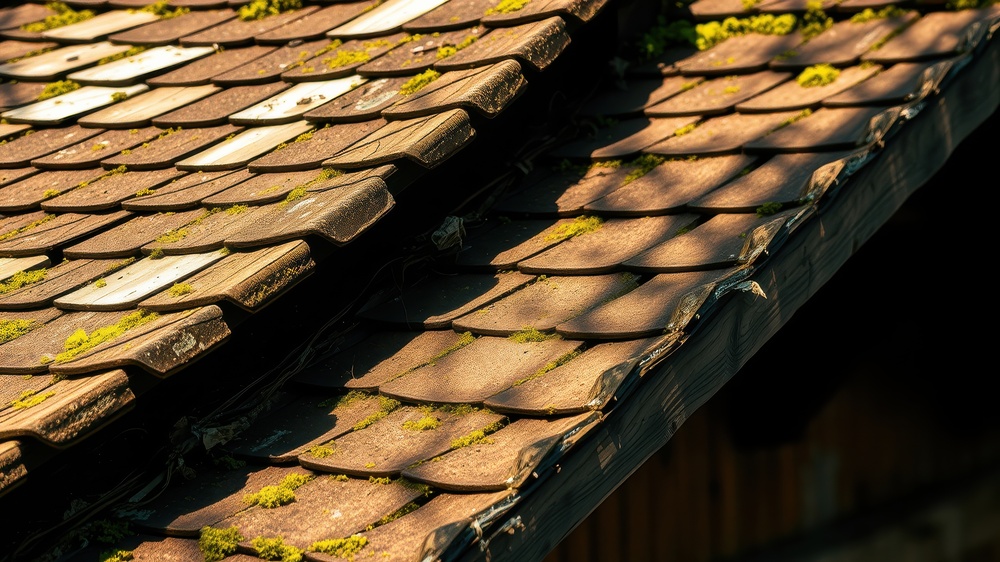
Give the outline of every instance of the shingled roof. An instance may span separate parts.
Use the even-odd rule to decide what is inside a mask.
[[[31,518],[11,524],[8,560],[450,560],[492,557],[540,559],[740,368],[998,105],[1000,6],[921,3],[699,0],[683,8],[609,0],[367,0],[359,2],[79,0],[62,4],[21,4],[0,10],[0,502],[15,506],[55,490],[89,492],[66,505],[34,506]],[[101,453],[119,461],[129,445],[151,454],[147,464],[98,463]],[[137,420],[149,421],[154,431],[129,444]],[[54,483],[75,471],[95,480]]]

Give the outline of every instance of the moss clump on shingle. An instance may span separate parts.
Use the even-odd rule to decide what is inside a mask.
[[[103,552],[99,555],[99,562],[128,562],[134,560],[132,551],[118,549],[120,550],[114,550]]]
[[[168,293],[171,297],[178,298],[182,296],[190,293],[194,291],[194,289],[192,285],[188,283],[176,283],[168,289]]]
[[[224,529],[218,529],[207,526],[201,528],[198,544],[199,549],[203,556],[205,562],[217,562],[236,552],[239,542],[246,540],[235,526]]]
[[[311,552],[317,552],[352,561],[357,554],[361,552],[368,543],[368,539],[360,535],[354,535],[350,537],[324,540],[313,542],[307,550]]]
[[[54,391],[39,394],[36,390],[26,390],[21,392],[18,398],[10,402],[10,406],[15,410],[18,410],[30,408],[42,403],[50,397],[56,394]]]
[[[476,444],[489,444],[494,442],[489,435],[502,428],[504,424],[502,420],[498,420],[481,429],[473,431],[452,441],[450,446],[453,450]]]
[[[822,8],[822,0],[808,0],[806,7],[806,11],[799,25],[799,31],[803,38],[807,41],[820,34],[831,27],[834,22],[833,18],[828,16]]]
[[[522,10],[531,0],[500,0],[496,5],[486,10],[484,14],[486,16],[498,14],[506,14],[516,12]]]
[[[6,294],[23,287],[44,280],[49,270],[45,268],[26,271],[19,271],[4,281],[0,283],[0,295]]]
[[[827,63],[820,63],[806,68],[797,76],[796,80],[799,85],[806,88],[824,86],[835,82],[839,76],[841,71],[837,68]]]
[[[551,339],[559,338],[557,334],[547,334],[532,327],[528,327],[511,334],[508,338],[512,341],[519,343],[542,342]]]
[[[431,357],[427,363],[433,365],[437,361],[454,352],[474,342],[476,338],[471,332],[467,331],[461,334],[459,340],[454,344]]]
[[[779,202],[767,202],[762,205],[756,209],[756,213],[758,217],[763,217],[772,215],[778,213],[782,208],[782,204]]]
[[[392,513],[382,517],[379,521],[368,526],[366,530],[370,531],[376,527],[387,524],[416,510],[420,507],[420,504],[414,502],[410,502]]]
[[[18,319],[12,320],[4,319],[0,319],[0,344],[8,342],[20,337],[41,326],[41,324],[31,319]]]
[[[625,165],[632,168],[626,175],[621,184],[623,186],[628,184],[644,176],[650,171],[667,160],[667,157],[651,154],[644,154]]]
[[[545,237],[546,241],[553,242],[561,241],[593,232],[599,229],[603,224],[603,219],[597,216],[581,216],[575,218],[573,221],[561,224],[555,228]]]
[[[478,40],[478,36],[474,35],[470,35],[461,41],[453,45],[443,45],[439,47],[436,53],[436,59],[440,60],[448,58],[455,55],[460,51],[469,46]]]
[[[238,17],[244,21],[259,20],[274,15],[301,8],[302,4],[301,0],[252,0],[252,1],[240,7],[238,11]]]
[[[67,93],[78,89],[82,86],[80,84],[71,80],[62,80],[46,84],[43,90],[37,97],[37,101],[41,101]]]
[[[432,414],[435,412],[432,406],[421,406],[420,409],[424,415],[418,420],[408,420],[402,424],[402,428],[413,431],[425,431],[435,429],[441,425],[441,420]]]
[[[22,25],[20,29],[30,32],[41,32],[81,22],[93,18],[96,14],[91,10],[87,10],[75,11],[63,2],[49,2],[44,5],[57,13],[47,16],[43,20]]]
[[[402,96],[411,95],[419,91],[440,77],[440,74],[437,70],[429,69],[412,77],[402,84],[399,91]]]
[[[867,8],[851,16],[850,21],[853,23],[864,23],[876,20],[904,16],[908,11],[895,5],[890,5],[876,11],[871,8]]]
[[[385,417],[390,413],[400,406],[400,402],[394,399],[379,395],[378,397],[379,403],[379,410],[356,423],[352,428],[356,431],[363,429],[369,426]]]
[[[154,320],[160,316],[156,313],[140,309],[124,317],[115,324],[98,328],[88,335],[83,329],[79,329],[67,338],[64,344],[64,351],[51,358],[47,355],[42,357],[43,364],[53,360],[57,363],[62,363],[68,361],[85,352],[105,342],[114,340],[130,330]]]
[[[706,50],[722,42],[731,37],[753,33],[767,35],[786,35],[795,31],[798,21],[795,15],[791,14],[774,15],[770,14],[762,14],[743,18],[730,17],[721,21],[713,21],[696,24],[695,29],[696,38],[694,44],[700,50]]]
[[[141,46],[134,46],[123,52],[117,53],[103,58],[98,61],[97,65],[101,65],[106,64],[142,53],[147,49],[147,47]],[[116,93],[112,95],[113,99],[116,94],[124,94],[124,92],[115,92]]]
[[[573,359],[582,352],[578,350],[575,350],[547,363],[532,374],[514,382],[512,386],[518,386],[532,380],[540,377]]]
[[[303,558],[303,550],[291,545],[285,544],[281,536],[272,538],[260,537],[254,538],[251,543],[260,558],[271,561],[290,562],[300,562]]]
[[[251,506],[259,506],[265,508],[274,508],[294,502],[296,498],[294,491],[312,479],[313,476],[297,473],[293,473],[288,475],[277,485],[264,486],[260,491],[252,494],[246,494],[244,497],[244,503]]]
[[[129,12],[144,12],[153,14],[157,16],[162,20],[175,18],[190,12],[190,8],[184,7],[179,7],[175,9],[171,9],[168,0],[160,0],[136,10],[129,10]]]

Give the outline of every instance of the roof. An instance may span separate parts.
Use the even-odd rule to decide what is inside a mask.
[[[12,533],[12,557],[36,555],[58,536],[59,559],[90,560],[111,549],[140,560],[331,559],[382,555],[400,561],[495,556],[541,558],[739,369],[996,107],[998,8],[844,2],[819,10],[801,3],[696,2],[646,29],[640,53],[617,48],[630,20],[648,21],[659,3],[455,0],[313,3],[260,16],[267,3],[183,0],[161,3],[103,0],[11,6],[0,10],[0,136],[0,439],[0,501],[17,501],[54,485],[50,475],[95,464],[88,447],[98,443],[113,460],[134,449],[151,453],[151,467],[90,466],[95,480],[61,484],[98,493],[64,513],[40,509]],[[146,443],[133,444],[108,429],[136,428],[136,419],[160,421]]]

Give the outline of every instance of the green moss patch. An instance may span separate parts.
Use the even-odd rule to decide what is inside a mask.
[[[295,473],[286,476],[280,484],[274,485],[264,486],[259,492],[244,495],[244,503],[250,506],[259,506],[263,508],[274,508],[294,502],[296,498],[294,491],[313,478],[312,476]]]
[[[30,32],[41,32],[81,22],[93,18],[96,14],[91,10],[87,10],[75,11],[63,2],[48,2],[45,6],[57,13],[47,16],[43,20],[22,25],[20,29]]]
[[[414,94],[422,89],[440,77],[441,74],[437,71],[432,69],[427,70],[414,76],[401,85],[399,92],[405,96]]]
[[[308,547],[307,551],[321,553],[336,557],[345,559],[349,561],[353,561],[355,556],[361,552],[368,543],[368,539],[360,535],[354,535],[350,537],[317,541]]]
[[[54,357],[55,363],[62,363],[71,360],[77,356],[88,351],[101,344],[115,339],[123,335],[130,330],[152,321],[160,316],[156,313],[140,309],[124,317],[115,324],[98,328],[89,334],[80,328],[64,341],[64,351]],[[43,363],[47,363],[48,356],[43,356]]]
[[[513,13],[522,10],[531,0],[500,0],[495,6],[486,10],[484,15],[489,16],[489,15]]]
[[[803,87],[813,87],[824,86],[835,82],[841,73],[840,69],[826,63],[822,63],[805,68],[797,77],[796,80],[799,85]]]
[[[55,394],[55,392],[51,391],[44,393],[39,393],[34,390],[26,390],[21,392],[18,398],[10,402],[10,406],[16,410],[27,409],[40,404]]]
[[[71,80],[63,80],[46,84],[43,90],[37,97],[37,101],[41,101],[67,93],[78,89],[82,86],[80,84]]]
[[[41,324],[33,320],[27,319],[18,319],[14,320],[0,319],[0,344],[8,342],[20,337],[41,326]]]
[[[240,7],[238,11],[238,16],[241,20],[246,21],[257,20],[289,11],[299,9],[303,6],[301,0],[252,0],[252,1]]]
[[[207,526],[202,528],[201,527],[198,545],[205,562],[217,562],[236,552],[239,542],[246,540],[240,533],[238,528],[234,526],[226,529],[218,529]]]
[[[267,538],[263,537],[255,537],[251,543],[260,558],[271,561],[290,562],[300,562],[303,558],[303,550],[293,546],[285,544],[282,537]]]
[[[455,439],[451,443],[451,449],[459,449],[468,446],[478,444],[486,444],[494,442],[488,436],[503,427],[505,423],[501,420],[488,425],[481,429],[475,430],[465,435]]]
[[[378,397],[379,403],[379,410],[355,424],[353,428],[356,432],[369,426],[385,417],[400,406],[400,402],[394,399],[379,395]]]
[[[0,283],[0,295],[6,294],[31,284],[36,283],[45,279],[47,275],[48,270],[44,268],[26,271],[19,271],[4,281]]]

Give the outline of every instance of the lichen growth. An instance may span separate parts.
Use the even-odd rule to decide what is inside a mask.
[[[243,501],[246,505],[253,506],[259,506],[263,508],[274,508],[294,502],[296,498],[294,491],[313,478],[313,476],[296,473],[293,473],[286,476],[280,484],[264,486],[259,492],[244,495]]]
[[[218,529],[206,526],[201,528],[198,542],[198,546],[203,556],[205,562],[217,562],[236,552],[239,542],[246,540],[235,526],[224,529]]]
[[[156,193],[156,189],[147,188],[145,188],[140,190],[135,193],[135,197],[142,197],[152,195]]]
[[[383,485],[387,485],[391,483],[391,478],[389,477],[378,478],[374,476],[369,476],[369,482],[373,484]]]
[[[353,535],[349,537],[324,540],[314,542],[306,550],[326,554],[335,557],[353,561],[355,556],[362,551],[368,543],[368,539],[360,535]]]
[[[123,335],[128,331],[152,321],[159,317],[157,313],[140,309],[124,317],[114,324],[98,328],[89,334],[82,329],[77,330],[67,338],[64,344],[64,351],[57,354],[53,359],[57,363],[62,363],[71,360],[77,356],[88,351],[101,344],[115,339]]]
[[[37,97],[37,101],[41,101],[67,93],[78,89],[82,86],[75,81],[69,80],[62,80],[46,84],[43,90]]]
[[[48,2],[45,6],[57,13],[47,16],[43,20],[22,25],[20,29],[30,32],[41,32],[85,21],[92,18],[96,15],[94,11],[90,10],[75,11],[63,2]]]
[[[55,395],[54,391],[39,394],[36,390],[23,390],[18,398],[10,402],[10,406],[15,410],[20,410],[30,408],[42,403],[50,397]]]
[[[799,85],[806,88],[824,86],[835,82],[839,76],[841,71],[837,68],[827,63],[820,63],[806,68],[797,76],[796,80]]]
[[[165,255],[164,249],[158,247],[153,249],[152,249],[148,256],[149,259],[154,260],[162,259]]]
[[[252,540],[251,545],[257,551],[257,555],[264,560],[286,562],[300,562],[303,558],[303,551],[295,546],[285,544],[281,536],[272,538],[257,537]]]
[[[168,293],[171,297],[178,298],[182,296],[193,292],[194,290],[193,286],[188,283],[175,283],[168,289]]]
[[[48,271],[46,268],[36,269],[37,270],[21,271],[17,272],[6,280],[0,283],[0,295],[6,294],[23,287],[43,280],[46,278]]]
[[[440,60],[448,58],[455,55],[460,51],[474,43],[478,40],[478,36],[474,35],[469,35],[461,41],[453,45],[443,45],[439,47],[436,53],[436,59]]]
[[[238,8],[238,18],[244,21],[259,20],[274,15],[301,8],[302,4],[301,0],[254,0]]]
[[[399,92],[403,96],[411,95],[419,91],[440,77],[440,74],[437,70],[429,69],[412,77],[401,85]]]
[[[561,224],[555,228],[545,237],[546,241],[552,242],[556,242],[594,232],[603,226],[603,219],[597,216],[585,216],[576,217],[573,221]]]
[[[0,344],[8,342],[20,337],[41,326],[41,324],[31,319],[0,319]]]
[[[486,16],[498,14],[508,14],[522,10],[531,0],[500,0],[496,5],[486,10],[484,14]]]
[[[91,151],[97,152],[103,150],[107,148],[107,144],[103,143],[96,143],[91,147]]]

